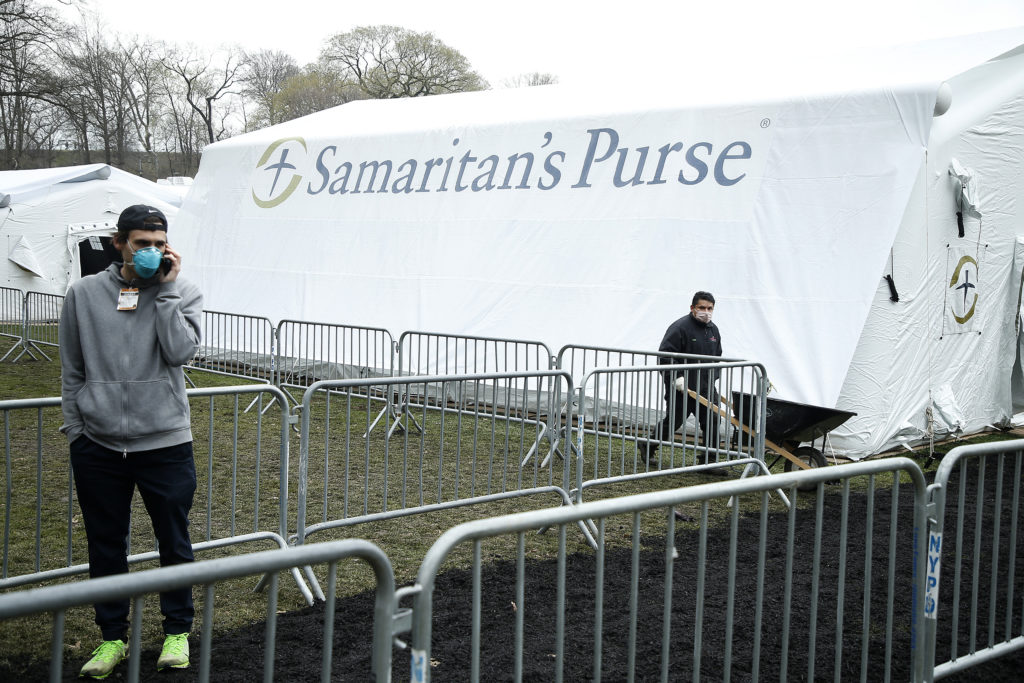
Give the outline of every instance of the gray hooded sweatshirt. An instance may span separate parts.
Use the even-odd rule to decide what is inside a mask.
[[[173,282],[137,280],[131,284],[140,290],[136,310],[116,310],[120,291],[130,286],[121,276],[119,263],[114,263],[103,272],[80,279],[71,286],[64,301],[59,327],[62,370],[62,404],[64,423],[61,429],[71,443],[83,434],[102,446],[125,453],[178,445],[192,440],[190,414],[182,366],[192,358],[199,347],[202,300],[198,287],[179,277]]]

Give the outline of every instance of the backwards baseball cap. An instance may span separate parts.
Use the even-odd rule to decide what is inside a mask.
[[[146,205],[139,204],[130,206],[123,210],[117,221],[117,227],[120,232],[128,232],[132,230],[167,230],[168,223],[164,214],[157,208]]]

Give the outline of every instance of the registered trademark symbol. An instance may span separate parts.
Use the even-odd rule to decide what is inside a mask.
[[[768,128],[771,124],[771,122],[769,118],[763,118],[760,123],[761,128]]]

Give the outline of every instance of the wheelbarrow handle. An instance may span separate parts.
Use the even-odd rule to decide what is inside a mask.
[[[732,406],[728,400],[720,396],[719,399],[721,403],[725,404],[730,412],[723,412],[719,406],[712,405],[708,399],[699,395],[693,389],[687,389],[689,396],[718,415],[727,419],[736,427],[742,430],[752,437],[756,437],[749,427],[741,423],[731,414]],[[787,449],[765,437],[765,445],[773,451],[778,453],[789,460],[802,469],[812,469],[809,465],[792,453]]]

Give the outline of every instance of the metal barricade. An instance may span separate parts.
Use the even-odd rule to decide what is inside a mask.
[[[400,375],[438,375],[529,372],[550,369],[552,360],[551,353],[545,344],[538,341],[464,335],[419,331],[406,331],[400,337],[398,347]]]
[[[20,289],[0,287],[0,336],[15,339],[14,345],[0,358],[0,363],[17,349],[23,348],[25,330],[24,307],[24,296]]]
[[[4,461],[3,554],[0,566],[0,587],[20,584],[9,579],[13,574],[35,574],[55,564],[62,566],[72,566],[73,487],[66,439],[56,431],[62,422],[60,397],[0,401],[0,414],[3,420]],[[43,521],[48,525],[58,516],[56,507],[47,507],[45,521],[43,499],[61,501],[61,526],[66,534],[65,549],[43,547]],[[43,555],[51,557],[50,561],[44,560]]]
[[[37,359],[36,352],[48,360],[52,360],[39,345],[58,346],[59,321],[64,299],[61,295],[49,294],[38,292],[26,292],[21,300],[20,331],[15,332],[15,324],[13,320],[16,295],[22,296],[19,290],[12,290],[4,288],[0,302],[5,322],[0,329],[6,329],[8,336],[16,337],[18,341],[0,360],[6,360],[16,349],[18,353],[11,361],[15,362],[27,353],[32,359]]]
[[[572,344],[564,346],[560,349],[555,362],[557,368],[569,372],[576,387],[582,387],[590,372],[597,369],[650,366],[655,364],[712,363],[739,361],[738,359],[679,353]],[[643,438],[642,433],[637,436]]]
[[[356,378],[361,379],[394,376],[395,356],[395,343],[390,332],[382,328],[287,320],[282,320],[277,327],[277,385],[286,390],[290,388],[304,389],[319,381]],[[366,398],[383,404],[370,427],[371,430],[386,413],[394,414],[390,395],[374,394]],[[291,397],[296,404],[301,403],[297,398]]]
[[[191,530],[193,547],[196,552],[246,542],[263,541],[287,548],[289,433],[294,420],[282,391],[268,384],[188,389],[192,416],[193,445],[198,485],[194,499]],[[88,569],[84,532],[74,506],[74,485],[65,438],[57,431],[62,422],[60,397],[0,401],[4,435],[5,467],[4,543],[0,589],[86,573]],[[158,552],[133,552],[132,547],[156,546],[149,524],[134,524],[129,539],[129,564],[158,560]],[[262,409],[248,415],[238,404],[250,397],[279,406],[279,417],[265,416]],[[293,576],[309,604],[314,598],[297,571]],[[146,513],[137,497],[132,516],[147,521]],[[276,475],[273,483],[264,479]]]
[[[25,294],[25,316],[26,342],[33,348],[49,360],[51,359],[41,350],[40,345],[59,347],[59,323],[65,296],[31,291]]]
[[[742,360],[738,359],[667,352],[570,344],[560,348],[555,361],[555,368],[569,372],[576,386],[580,386],[588,373],[592,370],[601,368],[646,366],[673,361],[680,362],[685,359],[694,362],[722,362]]]
[[[550,372],[502,373],[328,381],[316,382],[303,395],[299,477],[297,543],[323,530],[525,496],[552,495],[564,505],[570,502],[567,491],[573,486],[576,463],[568,458],[556,465],[523,464],[524,456],[545,431],[545,414],[553,395],[572,390],[566,373]],[[402,439],[374,438],[368,430],[374,415],[365,397],[397,390],[414,399],[419,430],[415,435],[406,430]],[[307,516],[320,521],[307,522]]]
[[[924,607],[929,649],[927,661],[935,665],[926,680],[938,680],[1024,648],[1024,571],[1020,568],[1024,557],[1024,501],[1020,498],[1024,476],[1024,439],[956,447],[942,458],[929,491],[931,508],[927,556],[927,579]]]
[[[275,328],[268,318],[216,311],[203,310],[201,324],[201,344],[189,365],[192,369],[271,383],[275,383],[275,363],[276,341]]]
[[[399,376],[529,372],[549,370],[552,366],[552,357],[549,349],[543,342],[505,338],[475,336],[419,331],[406,331],[400,336],[398,344]],[[398,406],[397,417],[391,428],[391,432],[420,426],[413,416],[416,406],[414,397],[400,394],[394,398]],[[543,439],[557,440],[557,433],[546,425],[526,457],[531,458]]]
[[[411,681],[447,680],[455,671],[473,681],[485,677],[518,680],[789,680],[790,676],[808,680],[921,680],[923,653],[918,632],[922,614],[923,573],[919,570],[925,547],[926,502],[924,476],[916,464],[905,457],[647,493],[464,523],[445,532],[427,552],[413,587],[399,589],[399,599],[413,597]],[[570,546],[565,528],[589,518],[597,519],[597,552]],[[441,586],[441,568],[455,553],[472,561],[470,570]],[[795,503],[787,510],[776,506],[768,493],[779,486],[789,490]],[[557,541],[527,533],[542,526],[557,528]],[[444,630],[438,632],[433,613],[444,603]],[[796,486],[809,483],[817,485],[805,503]],[[433,651],[438,641],[460,643],[458,650]],[[877,491],[879,481],[892,481],[890,497]],[[831,479],[840,481],[840,491],[832,494],[823,484]],[[690,522],[676,522],[681,510],[695,517]],[[847,533],[853,519],[864,533]]]
[[[706,469],[742,465],[768,473],[763,464],[766,381],[763,367],[759,363],[732,361],[726,362],[593,369],[587,373],[578,389],[577,408],[582,425],[575,447],[582,448],[585,454],[580,488],[636,478],[677,472],[680,468],[698,466]],[[670,424],[665,416],[675,413],[677,429],[685,426],[684,420],[693,414],[693,439],[684,427],[682,442],[666,432]],[[666,385],[675,388],[666,393]],[[674,390],[681,384],[684,390]]]
[[[278,572],[316,564],[327,564],[330,577],[328,598],[324,609],[321,648],[321,680],[331,681],[335,615],[335,578],[340,560],[357,557],[372,568],[376,578],[370,671],[343,673],[362,676],[365,680],[387,681],[391,680],[391,621],[395,606],[395,582],[390,560],[376,545],[366,541],[353,539],[203,561],[0,595],[0,620],[48,613],[52,615],[50,671],[51,680],[62,680],[65,614],[70,608],[119,599],[130,599],[133,605],[127,680],[139,681],[143,634],[145,596],[181,587],[202,586],[200,648],[192,656],[192,665],[198,664],[198,681],[210,681],[212,674],[212,637],[215,611],[233,609],[235,605],[228,603],[222,607],[215,599],[216,586],[225,580],[262,574],[271,578],[265,607],[266,622],[263,644],[263,681],[275,681],[275,647],[278,613]],[[241,665],[231,652],[219,659],[225,668],[221,675],[237,676]],[[281,678],[287,677],[288,672],[278,672]],[[302,646],[308,649],[311,643],[304,641]]]

